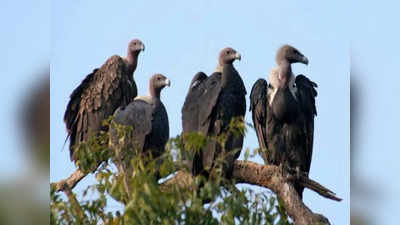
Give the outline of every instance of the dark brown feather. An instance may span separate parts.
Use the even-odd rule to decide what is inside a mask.
[[[70,141],[70,155],[72,160],[76,160],[73,154],[75,145],[81,142],[87,141],[93,133],[97,134],[100,130],[105,129],[102,125],[103,120],[108,119],[118,107],[127,105],[137,94],[136,85],[132,84],[130,76],[125,61],[120,56],[114,55],[107,60],[100,68],[95,70],[85,78],[82,82],[73,92],[70,97],[64,117]]]
[[[264,154],[263,155],[264,160],[267,162],[269,160],[266,160],[267,156],[265,155],[267,152],[267,112],[268,98],[267,94],[268,88],[268,84],[266,80],[262,79],[258,79],[252,88],[250,96],[250,107],[249,111],[252,111],[252,117],[258,140],[261,150]]]

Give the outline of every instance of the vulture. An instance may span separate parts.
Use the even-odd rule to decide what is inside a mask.
[[[161,156],[165,149],[165,146],[169,138],[169,125],[167,112],[160,98],[160,91],[166,86],[170,86],[170,80],[161,74],[154,74],[149,81],[149,95],[145,96],[138,96],[130,103],[125,107],[118,108],[114,115],[114,121],[118,124],[132,127],[132,131],[127,139],[126,146],[133,151],[125,152],[120,156],[124,159],[128,159],[127,161],[129,164],[129,154],[138,152],[146,154],[150,154],[154,158]],[[116,136],[115,132],[112,136]]]
[[[139,39],[135,39],[129,42],[127,54],[125,58],[115,55],[111,57],[99,68],[93,70],[71,94],[64,116],[64,120],[70,142],[69,148],[70,150],[70,157],[73,162],[79,159],[74,154],[74,147],[80,143],[85,142],[93,135],[96,135],[101,130],[107,129],[102,124],[103,121],[113,114],[118,107],[128,105],[137,95],[137,88],[133,78],[133,74],[137,66],[139,53],[144,50],[144,45]]]
[[[230,178],[232,174],[234,161],[239,157],[243,142],[243,134],[234,133],[230,127],[231,120],[237,118],[243,122],[246,110],[246,99],[245,101],[246,90],[243,82],[239,74],[234,67],[233,63],[236,59],[241,60],[240,54],[230,47],[220,50],[217,67],[214,73],[208,77],[202,72],[197,73],[192,80],[182,109],[182,116],[183,138],[184,146],[187,146],[187,134],[193,133],[197,133],[207,137],[207,142],[199,151],[195,151],[193,159],[189,161],[189,167],[193,175],[203,175],[208,177],[212,169],[216,166],[215,162],[219,157],[223,156],[222,171],[222,175],[227,178]],[[223,143],[216,140],[224,136]]]
[[[289,45],[284,45],[278,51],[276,57],[277,67],[272,70],[269,76],[269,83],[263,79],[258,79],[252,88],[250,96],[250,111],[252,111],[252,118],[256,132],[261,151],[261,155],[266,164],[271,164],[279,166],[282,168],[290,168],[297,173],[302,172],[308,175],[310,168],[312,157],[314,125],[314,117],[317,115],[315,103],[315,98],[317,95],[316,84],[303,75],[296,76],[292,73],[291,64],[299,62],[308,65],[308,59],[295,48]],[[298,184],[293,184],[301,199],[304,188]]]

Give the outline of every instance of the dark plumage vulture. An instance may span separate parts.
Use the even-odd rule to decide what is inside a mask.
[[[261,150],[261,155],[266,163],[292,168],[302,172],[309,173],[312,156],[314,125],[314,118],[317,114],[315,105],[316,89],[317,85],[302,74],[296,76],[292,73],[291,64],[298,62],[308,65],[308,59],[292,46],[284,45],[278,51],[276,58],[277,67],[272,70],[269,77],[269,85],[265,79],[258,79],[252,88],[250,96],[250,109],[252,112],[252,117]],[[301,185],[294,184],[296,190],[301,198],[304,189]]]
[[[208,137],[207,144],[195,154],[192,162],[189,162],[193,175],[203,174],[207,177],[211,169],[215,166],[214,163],[218,157],[224,156],[224,162],[222,166],[223,175],[229,178],[232,172],[234,160],[238,159],[243,143],[243,134],[234,134],[229,127],[231,120],[235,118],[244,119],[246,108],[246,103],[245,99],[246,91],[242,80],[239,74],[236,70],[233,65],[234,60],[242,58],[233,48],[225,48],[219,53],[218,64],[216,70],[212,75],[208,77],[202,72],[197,73],[192,80],[182,111],[183,140],[185,144],[185,135],[191,133],[199,133]],[[226,137],[222,145],[217,139],[222,136]]]
[[[159,157],[164,151],[165,146],[169,138],[169,125],[167,112],[160,98],[160,91],[166,86],[170,86],[170,80],[161,74],[154,74],[149,81],[149,91],[150,95],[146,96],[137,96],[127,107],[122,107],[115,112],[115,117],[114,121],[119,124],[133,127],[132,135],[128,140],[132,147],[137,149],[144,153],[151,153],[153,157]]]
[[[111,57],[99,68],[90,73],[72,93],[64,115],[64,120],[68,134],[67,139],[70,138],[70,154],[71,160],[75,161],[78,159],[74,155],[74,147],[79,143],[87,141],[93,134],[95,135],[101,130],[107,129],[102,124],[103,121],[113,114],[118,107],[127,105],[136,97],[137,93],[136,85],[133,79],[133,74],[137,66],[139,52],[145,49],[143,44],[139,39],[134,39],[129,43],[127,57],[123,58],[117,55]]]

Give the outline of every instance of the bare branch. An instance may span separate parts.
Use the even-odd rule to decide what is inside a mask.
[[[77,224],[88,224],[88,219],[86,215],[82,209],[74,194],[70,188],[66,186],[64,186],[64,190],[63,190],[67,197],[72,207],[71,208],[73,209],[73,213],[74,213],[77,220]]]
[[[304,175],[301,175],[298,180],[295,176],[289,175],[284,176],[281,171],[279,167],[272,165],[262,165],[252,162],[248,161],[236,160],[234,167],[233,177],[237,183],[243,183],[256,185],[265,187],[274,191],[276,190],[270,185],[275,183],[276,179],[283,179],[282,182],[293,181],[291,180],[298,182],[307,188],[314,191],[324,197],[330,199],[337,201],[341,201],[343,199],[338,198],[335,193],[313,180]],[[280,177],[274,177],[279,176]]]
[[[327,218],[320,214],[313,213],[303,202],[299,197],[290,181],[296,179],[293,177],[283,175],[279,167],[271,165],[263,165],[252,162],[237,160],[234,165],[233,178],[237,183],[245,183],[264,187],[273,191],[283,201],[286,210],[288,214],[293,220],[296,225],[330,224]],[[174,185],[178,185],[179,188],[193,188],[193,178],[190,173],[189,173],[180,169],[175,176],[161,184],[161,189],[166,190]],[[298,181],[306,187],[329,199],[340,201],[341,199],[335,196],[333,192],[314,181],[303,175],[302,175]]]
[[[51,184],[55,186],[55,189],[57,192],[64,191],[68,189],[72,190],[80,180],[82,180],[87,174],[78,169],[67,178],[58,182],[54,183]]]
[[[293,220],[296,225],[328,224],[330,224],[327,218],[322,215],[313,213],[303,202],[299,197],[293,186],[288,182],[288,178],[283,175],[279,167],[271,165],[262,165],[252,162],[237,160],[234,166],[233,178],[237,180],[237,183],[246,183],[265,187],[273,191],[283,201],[286,210],[288,214]],[[333,192],[323,192],[323,195],[318,191],[323,190],[328,190],[316,182],[306,177],[301,177],[301,180],[310,181],[306,187],[322,195],[322,196],[327,195],[331,199],[341,200],[339,198],[335,197]]]

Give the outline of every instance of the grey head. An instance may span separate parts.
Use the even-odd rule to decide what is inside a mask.
[[[302,53],[292,46],[288,45],[282,45],[284,46],[280,47],[277,53],[276,57],[276,61],[278,65],[282,63],[283,62],[287,62],[290,64],[300,62],[298,63],[302,63],[308,65],[308,59]]]
[[[154,74],[150,79],[149,84],[149,89],[151,97],[160,98],[160,93],[163,88],[167,86],[170,86],[171,84],[170,80],[168,78],[161,74],[157,73],[158,74]]]
[[[236,59],[241,60],[241,56],[237,51],[230,47],[226,47],[220,51],[218,61],[220,66],[222,66],[225,64],[232,64]]]

